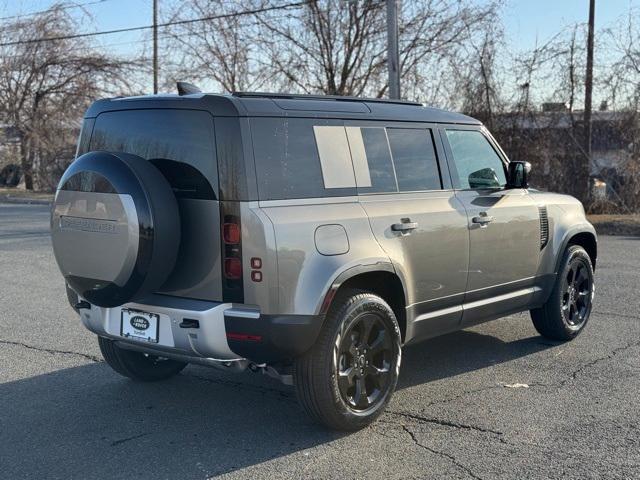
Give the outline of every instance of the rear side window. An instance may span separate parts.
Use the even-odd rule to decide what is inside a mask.
[[[381,127],[347,127],[347,129],[358,187],[358,192],[362,194],[371,193],[397,192],[397,183],[385,128]],[[364,173],[359,173],[360,169]]]
[[[252,118],[251,122],[258,187],[258,195],[261,200],[273,200],[351,195],[356,194],[354,173],[344,127],[339,121],[295,118]]]
[[[387,132],[398,184],[399,191],[412,191],[437,190],[442,188],[434,145],[430,130],[420,129],[387,128]]]
[[[107,112],[101,113],[96,119],[90,143],[90,151],[101,150],[134,154],[151,161],[158,167],[169,181],[177,197],[215,199],[213,188],[217,190],[217,165],[215,151],[213,118],[208,112],[193,110],[150,109]]]
[[[487,139],[479,130],[446,130],[446,134],[453,156],[454,163],[459,177],[460,188],[467,189],[499,188],[506,186],[506,177],[503,163]]]

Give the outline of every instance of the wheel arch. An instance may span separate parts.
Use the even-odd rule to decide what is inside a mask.
[[[567,248],[572,245],[578,245],[584,248],[591,260],[592,266],[595,272],[598,251],[597,246],[597,238],[593,230],[582,229],[578,230],[572,230],[567,233],[563,242],[562,247],[558,252],[555,268],[556,274],[559,270],[563,255]]]
[[[320,309],[320,314],[326,314],[334,303],[335,299],[339,297],[340,293],[350,289],[367,291],[377,295],[384,299],[394,311],[401,331],[403,342],[405,338],[407,325],[406,308],[407,303],[406,290],[400,278],[396,273],[391,263],[384,262],[371,265],[353,267],[339,275],[326,293]]]

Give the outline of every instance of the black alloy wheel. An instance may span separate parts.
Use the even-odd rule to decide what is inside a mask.
[[[564,288],[561,307],[568,324],[573,327],[578,328],[584,323],[591,308],[593,282],[592,277],[587,265],[577,259],[570,266],[564,281]]]
[[[337,358],[336,365],[339,391],[343,400],[353,411],[362,412],[370,408],[388,391],[390,383],[389,379],[393,353],[393,343],[391,339],[391,333],[379,315],[367,312],[354,319],[345,332],[336,338]]]
[[[401,359],[402,334],[394,311],[384,299],[371,292],[345,289],[337,295],[324,321],[323,326],[313,347],[295,360],[293,372],[297,396],[303,408],[315,421],[332,429],[347,431],[352,431],[364,428],[380,416],[390,401],[397,384]]]
[[[570,245],[565,252],[552,290],[546,302],[541,306],[531,310],[531,315],[534,326],[539,333],[548,338],[561,341],[572,340],[584,329],[589,319],[592,308],[595,289],[594,276],[592,260],[582,246],[576,245]]]

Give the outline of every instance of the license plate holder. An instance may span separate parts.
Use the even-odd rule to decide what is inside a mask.
[[[158,343],[159,339],[159,315],[157,314],[131,309],[122,309],[121,314],[121,329],[120,333],[122,337],[151,343]]]

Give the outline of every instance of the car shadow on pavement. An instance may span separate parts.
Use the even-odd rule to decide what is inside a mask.
[[[297,404],[293,390],[262,375],[246,374],[236,375],[191,365],[181,375],[164,382],[143,384],[132,382],[117,375],[104,363],[91,363],[0,385],[0,475],[4,478],[203,478],[233,471],[285,456],[305,456],[305,449],[333,441],[345,435],[325,430],[312,423]],[[399,388],[404,388],[511,360],[547,348],[537,337],[505,343],[493,337],[464,330],[406,349]]]
[[[431,382],[439,379],[452,377],[464,373],[473,371],[521,358],[555,346],[556,344],[537,335],[508,342],[491,335],[481,334],[473,331],[463,330],[413,345],[404,346],[401,371],[397,389],[400,389]]]

